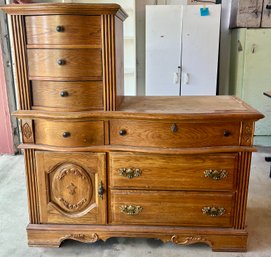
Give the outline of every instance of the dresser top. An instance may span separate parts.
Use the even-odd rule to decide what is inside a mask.
[[[13,114],[20,118],[30,118],[67,119],[84,120],[104,118],[139,119],[169,120],[198,121],[216,121],[220,122],[232,120],[257,120],[262,118],[265,116],[236,97],[230,96],[175,96],[169,97],[157,96],[159,97],[151,96],[125,96],[122,104],[117,111],[97,111],[71,112],[67,113],[63,112],[29,111],[18,111]]]
[[[61,14],[86,15],[94,15],[111,14],[115,15],[121,19],[121,20],[125,20],[128,16],[126,12],[117,4],[89,4],[79,3],[81,4],[73,3],[40,3],[38,4],[20,4],[0,5],[0,9],[11,15],[49,15],[56,14],[63,15]]]

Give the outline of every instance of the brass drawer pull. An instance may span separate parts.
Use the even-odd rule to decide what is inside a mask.
[[[57,59],[57,64],[61,66],[64,65],[65,65],[66,61],[63,59],[59,59],[58,61]]]
[[[119,171],[119,175],[123,176],[124,177],[128,177],[126,178],[130,179],[141,176],[142,173],[140,169],[136,168],[121,168],[117,171]]]
[[[65,138],[67,138],[71,136],[71,133],[69,132],[65,132],[61,135]]]
[[[228,174],[229,173],[225,170],[205,170],[204,173],[205,177],[215,180],[221,180],[227,178]]]
[[[64,26],[60,26],[60,25],[56,27],[56,31],[59,32],[64,32],[65,28],[64,30]]]
[[[203,207],[202,209],[202,213],[212,217],[216,217],[221,216],[225,213],[225,209],[222,207]]]
[[[122,205],[121,207],[120,205],[120,209],[122,213],[129,215],[136,215],[140,213],[143,209],[144,208],[140,206],[130,205]]]
[[[68,91],[61,91],[60,94],[61,97],[65,97],[69,96],[69,95]]]
[[[229,137],[231,134],[231,132],[227,130],[224,130],[224,137]]]
[[[120,137],[121,136],[125,136],[127,133],[127,131],[123,129],[122,128],[119,132]]]

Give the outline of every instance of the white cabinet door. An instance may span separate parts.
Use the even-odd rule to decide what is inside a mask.
[[[209,16],[200,16],[200,8],[203,6],[195,5],[183,6],[184,10],[183,13],[182,48],[182,68],[181,91],[181,95],[216,95],[217,85],[218,52],[219,50],[220,24],[221,5],[208,5],[209,11]]]
[[[173,95],[216,95],[217,87],[218,53],[219,49],[221,5],[206,5],[209,10],[209,16],[201,16],[200,9],[201,5],[160,5],[156,6],[146,6],[146,95],[162,95],[166,96]]]
[[[162,5],[158,5],[154,6],[146,6],[146,95],[162,96],[179,95],[180,91],[179,69],[181,57],[181,33],[183,6],[176,6],[172,5],[168,6]]]

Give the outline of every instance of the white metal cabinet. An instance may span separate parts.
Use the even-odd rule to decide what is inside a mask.
[[[220,21],[221,5],[208,5],[209,11],[209,16],[200,16],[200,9],[203,6],[195,5],[174,5],[158,6],[146,6],[146,95],[215,95],[217,86],[217,71],[219,43]]]

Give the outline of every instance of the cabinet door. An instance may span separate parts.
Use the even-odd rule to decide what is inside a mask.
[[[38,189],[40,205],[40,215],[41,223],[55,223],[86,224],[106,224],[106,196],[105,191],[106,187],[105,164],[105,154],[101,153],[66,153],[44,152],[36,152],[36,158],[38,185]],[[102,195],[97,191],[104,191]]]
[[[200,8],[203,6],[191,5],[189,6],[184,6],[183,17],[182,46],[182,68],[181,91],[181,95],[216,95],[217,85],[217,78],[218,56],[219,47],[220,27],[220,21],[221,5],[208,5],[209,11],[209,16],[200,16]]]
[[[257,122],[255,128],[255,135],[260,136],[264,136],[271,135],[271,107],[270,109],[271,103],[270,98],[263,95],[263,92],[270,91],[270,68],[271,50],[270,46],[271,38],[271,29],[246,29],[246,40],[244,52],[244,67],[243,82],[242,99],[253,107],[261,112],[265,115],[265,119],[263,119]]]
[[[180,94],[179,68],[181,60],[181,39],[183,7],[181,5],[175,6],[155,5],[157,6],[146,6],[146,95],[151,96],[175,96]]]

